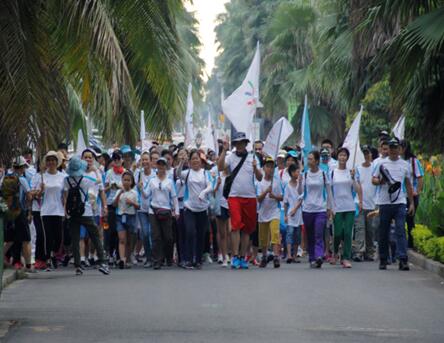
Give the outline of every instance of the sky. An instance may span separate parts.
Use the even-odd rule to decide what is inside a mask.
[[[214,29],[216,25],[216,18],[218,14],[225,12],[224,4],[231,0],[193,0],[193,3],[187,2],[185,7],[190,11],[194,11],[196,18],[199,22],[199,35],[202,43],[202,47],[200,53],[200,57],[206,62],[205,73],[205,80],[209,77],[214,66],[214,61],[217,54],[217,45],[215,42],[215,34]]]

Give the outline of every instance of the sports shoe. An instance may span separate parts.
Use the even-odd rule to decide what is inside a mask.
[[[218,256],[217,263],[219,264],[223,264],[224,260],[222,254],[219,254]]]
[[[228,264],[231,264],[231,259],[230,255],[226,255],[225,258]]]
[[[210,254],[205,254],[205,256],[204,261],[209,264],[212,264],[213,262],[212,258],[211,258]]]
[[[131,257],[131,261],[132,265],[137,266],[138,262],[134,254],[132,254]]]
[[[249,264],[247,260],[243,259],[240,259],[240,268],[243,269],[247,269],[249,268]]]
[[[187,270],[193,270],[194,268],[193,264],[191,262],[188,262],[184,263],[184,268]]]
[[[405,260],[400,260],[399,265],[399,270],[404,271],[409,271],[410,269],[407,261]]]
[[[240,269],[241,266],[241,262],[239,258],[237,257],[233,257],[231,261],[231,268],[234,269]]]
[[[303,255],[303,251],[301,247],[298,247],[297,255],[298,257],[302,257]]]
[[[110,273],[109,269],[105,264],[101,264],[98,270],[100,270],[98,271],[105,275],[109,275]]]
[[[118,264],[119,269],[124,269],[125,268],[125,264],[123,260],[120,260]]]
[[[289,264],[294,263],[294,262],[293,258],[290,258],[290,257],[286,259],[286,263]]]
[[[202,268],[202,264],[200,263],[194,263],[193,265],[194,269],[199,270],[203,269]]]
[[[152,264],[150,260],[146,260],[143,266],[145,268],[151,268],[152,266]]]
[[[81,268],[76,268],[75,274],[78,276],[84,275],[83,274],[83,272]]]
[[[228,267],[228,263],[227,260],[223,260],[222,265],[221,263],[221,267],[226,268]]]
[[[273,264],[274,268],[279,268],[280,266],[280,262],[278,257],[275,257],[273,261]]]
[[[316,268],[320,268],[322,267],[323,261],[322,257],[320,257],[316,259]]]
[[[301,259],[300,261],[299,257],[295,257],[293,260],[293,264],[294,263],[298,264],[301,263]]]
[[[379,268],[379,270],[386,270],[387,268],[387,261],[380,261]]]
[[[69,255],[65,255],[64,259],[63,260],[62,265],[63,267],[67,267],[69,263],[70,259],[70,256]]]
[[[273,254],[269,254],[267,257],[267,263],[272,262],[274,259],[274,255]]]
[[[265,257],[267,256],[263,256],[260,263],[259,267],[261,268],[265,268],[267,266],[268,262],[267,258]]]
[[[16,270],[20,270],[24,267],[22,263],[21,262],[18,262],[14,263],[14,269]]]
[[[58,267],[58,262],[56,257],[54,255],[52,258],[51,256],[51,261],[52,267],[53,269],[57,269]]]
[[[154,263],[153,268],[155,270],[160,270],[161,268],[161,264],[159,262],[155,262],[157,263]]]

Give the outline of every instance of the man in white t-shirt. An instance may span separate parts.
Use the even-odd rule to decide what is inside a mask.
[[[365,162],[356,167],[356,178],[362,189],[363,201],[363,209],[355,219],[353,249],[353,259],[355,262],[368,261],[374,261],[374,256],[375,252],[374,245],[375,229],[374,218],[369,218],[368,214],[375,210],[376,191],[376,187],[372,182],[372,177],[373,169],[371,148],[367,145],[363,145],[362,150],[365,158]]]
[[[248,152],[246,148],[249,142],[244,132],[237,132],[232,139],[232,143],[237,150],[226,158],[226,153],[229,147],[228,142],[224,142],[223,148],[218,161],[218,167],[219,171],[223,171],[227,165],[231,175],[240,163],[242,164],[231,185],[228,200],[232,230],[232,250],[233,258],[231,263],[232,269],[248,269],[248,261],[245,260],[246,253],[249,245],[250,236],[256,229],[256,214],[257,210],[256,191],[254,181],[255,177],[258,181],[262,181],[262,173],[258,166],[258,162],[254,154]],[[226,178],[226,184],[229,183]]]
[[[382,160],[374,170],[372,181],[374,185],[380,186],[376,202],[379,207],[380,221],[378,247],[379,251],[380,263],[379,269],[383,270],[387,269],[388,250],[390,231],[390,226],[393,219],[395,223],[396,245],[396,253],[400,260],[399,265],[399,270],[409,270],[407,251],[407,244],[405,228],[406,214],[406,196],[408,196],[410,205],[408,211],[409,214],[413,214],[415,209],[413,202],[413,189],[410,179],[408,163],[399,157],[400,150],[399,139],[393,138],[388,142],[389,148],[388,158]],[[388,174],[390,174],[391,178],[390,185]]]

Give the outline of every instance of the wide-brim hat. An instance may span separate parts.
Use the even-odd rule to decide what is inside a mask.
[[[45,156],[45,162],[48,158],[52,157],[56,159],[57,161],[57,167],[60,167],[61,163],[62,165],[63,160],[60,156],[56,151],[49,151]]]
[[[232,143],[237,142],[239,142],[246,141],[247,143],[251,141],[247,138],[245,133],[243,132],[236,132],[233,136],[231,141]]]
[[[87,166],[87,165],[86,161],[80,159],[78,156],[75,156],[70,159],[66,172],[68,176],[75,177],[84,176],[82,175],[86,172]]]
[[[17,156],[13,161],[13,167],[15,167],[17,168],[25,166],[28,167],[29,165],[26,161],[24,157],[22,156]]]

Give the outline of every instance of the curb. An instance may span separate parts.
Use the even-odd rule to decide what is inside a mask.
[[[415,265],[420,267],[421,268],[433,273],[443,278],[444,278],[444,264],[441,263],[427,258],[424,256],[412,250],[409,250],[408,253],[409,261]]]
[[[27,278],[27,274],[22,270],[10,270],[6,269],[3,273],[2,281],[2,285],[1,289],[3,290],[8,286],[17,280],[23,279]]]

